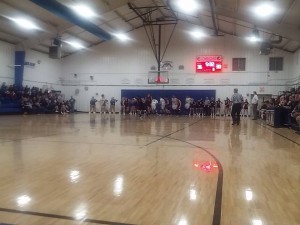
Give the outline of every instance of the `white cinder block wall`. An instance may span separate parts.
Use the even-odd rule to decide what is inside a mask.
[[[45,54],[34,51],[26,50],[25,61],[32,63],[36,63],[34,67],[30,66],[24,66],[24,78],[23,85],[27,85],[31,87],[34,86],[42,88],[43,87],[48,87],[49,89],[62,90],[62,87],[60,79],[62,75],[62,65],[61,60],[55,59],[51,59]]]
[[[299,50],[294,54],[293,55],[293,59],[292,74],[290,82],[288,82],[291,87],[295,87],[300,86],[300,50]]]
[[[26,62],[34,63],[34,66],[29,66],[25,65],[24,70],[23,85],[34,86],[42,88],[47,86],[50,89],[60,90],[64,87],[62,87],[60,79],[62,75],[62,65],[61,60],[50,59],[47,54],[45,54],[30,50],[26,50],[25,59]],[[13,65],[15,65],[15,47],[14,45],[3,42],[0,41],[0,83],[6,82],[7,86],[8,85],[14,84],[14,73],[15,73]]]
[[[8,84],[13,84],[14,82],[14,69],[13,64],[14,66],[15,55],[14,50],[15,52],[15,47],[14,45],[3,42],[0,41],[0,77],[1,85],[4,81],[5,82]]]
[[[77,99],[76,106],[79,111],[89,111],[89,101],[92,96],[99,98],[102,93],[108,98],[113,96],[120,100],[121,89],[184,89],[199,90],[212,89],[216,90],[216,97],[223,99],[231,96],[233,88],[238,87],[240,91],[245,97],[250,98],[247,94],[251,94],[255,90],[262,94],[268,94],[277,95],[279,91],[284,91],[300,80],[300,51],[294,54],[274,49],[272,54],[268,56],[259,56],[259,46],[251,44],[242,39],[227,35],[222,37],[210,37],[199,40],[194,40],[190,38],[183,24],[177,26],[177,27],[163,61],[173,61],[173,69],[169,72],[170,84],[163,86],[147,85],[147,74],[152,66],[157,66],[153,53],[144,30],[142,28],[129,33],[132,40],[128,42],[121,42],[114,39],[77,53],[60,60],[49,59],[48,55],[29,50],[26,51],[26,61],[35,63],[35,67],[25,66],[24,75],[24,85],[41,87],[46,86],[52,89],[61,90],[69,99],[71,95]],[[14,64],[14,56],[15,46],[0,41],[0,80],[9,84],[14,83],[14,69],[8,66]],[[195,60],[197,55],[223,55],[223,63],[228,67],[223,69],[222,73],[212,74],[195,74]],[[275,56],[284,57],[284,70],[277,72],[268,72],[269,58]],[[241,58],[246,57],[246,72],[232,72],[232,58]],[[168,30],[163,30],[163,44],[167,42]],[[183,65],[185,70],[179,70],[179,65]],[[73,75],[77,73],[77,79]],[[89,77],[93,75],[93,81]],[[77,88],[79,93],[75,94]]]
[[[287,87],[287,83],[293,76],[293,69],[295,62],[293,54],[274,49],[272,55],[268,56],[263,56],[259,55],[259,46],[249,43],[242,39],[233,37],[227,35],[223,37],[209,37],[202,40],[192,40],[185,30],[183,25],[177,27],[169,47],[163,61],[173,61],[173,69],[169,72],[170,84],[163,86],[147,85],[147,74],[151,67],[156,65],[154,56],[146,35],[144,29],[139,29],[129,33],[132,41],[124,43],[117,40],[112,40],[101,44],[90,49],[65,58],[62,62],[62,70],[64,82],[64,90],[67,97],[74,96],[77,101],[77,109],[81,111],[87,111],[89,107],[89,101],[92,96],[99,98],[102,93],[108,98],[113,96],[120,100],[121,89],[188,89],[197,90],[212,89],[216,90],[216,97],[223,99],[232,95],[233,88],[238,87],[240,91],[245,97],[250,98],[249,94],[255,90],[262,94],[268,94],[277,95],[279,91],[284,91]],[[223,55],[223,63],[228,67],[223,69],[223,73],[195,74],[195,60],[197,55]],[[284,71],[273,72],[269,72],[269,57],[277,56],[284,57]],[[246,58],[246,72],[232,72],[232,58]],[[163,42],[167,43],[167,30],[163,35]],[[185,70],[179,70],[179,65],[183,65]],[[79,94],[75,95],[75,89],[79,89]],[[93,76],[93,81],[90,80],[90,76]],[[77,73],[77,79],[73,76]]]

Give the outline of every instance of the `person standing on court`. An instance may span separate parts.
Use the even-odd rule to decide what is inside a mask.
[[[110,101],[110,112],[111,114],[115,114],[115,105],[118,100],[116,100],[113,96]]]
[[[233,94],[231,99],[233,106],[232,104],[232,109],[231,114],[233,122],[232,125],[236,125],[235,124],[239,125],[240,121],[240,114],[242,107],[242,103],[243,99],[242,95],[238,93],[238,89],[236,87],[234,90],[234,94]]]
[[[73,113],[74,113],[75,109],[75,103],[76,101],[73,97],[72,95],[70,101],[69,99],[70,107],[70,112]]]
[[[92,98],[90,101],[90,112],[88,113],[96,113],[96,104],[97,100],[93,97]]]
[[[256,91],[253,92],[254,95],[251,102],[252,104],[253,120],[257,120],[257,113],[258,101],[258,97]]]

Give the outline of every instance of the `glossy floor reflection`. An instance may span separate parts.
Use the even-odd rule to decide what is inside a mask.
[[[0,121],[0,223],[27,225],[53,224],[57,225],[82,224],[103,224],[178,225],[212,225],[213,221],[223,225],[300,225],[300,148],[299,144],[300,136],[287,129],[273,129],[257,122],[244,118],[239,126],[231,126],[230,118],[199,118],[164,116],[143,118],[115,115],[76,114],[64,116],[52,115],[1,116]],[[216,207],[219,203],[222,211],[219,223]],[[222,197],[216,200],[217,187],[221,188]],[[223,167],[223,183],[219,172]]]

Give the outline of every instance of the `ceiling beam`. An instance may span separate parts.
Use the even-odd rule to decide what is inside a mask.
[[[228,32],[225,31],[220,29],[219,31],[225,34],[233,36],[237,38],[239,38],[243,39],[243,37],[239,36],[236,34]],[[286,49],[284,49],[281,47],[279,47],[273,46],[273,48],[287,52],[291,53],[295,53],[294,52]],[[259,48],[258,51],[259,53]]]
[[[289,5],[287,11],[286,9],[283,15],[279,21],[280,25],[283,21],[284,23],[285,18],[286,18],[290,11],[294,6],[296,2],[296,0],[291,0],[290,4]]]
[[[235,5],[235,11],[239,11],[240,4],[239,0],[236,0]],[[234,28],[234,33],[237,34],[237,24],[236,26],[237,21],[235,20],[234,19],[235,23],[234,26],[233,30]]]
[[[116,10],[114,10],[114,13],[118,16],[125,22],[130,25],[131,28],[134,28],[134,26],[128,21],[125,20],[127,19]]]
[[[285,49],[291,41],[289,40],[288,39],[285,45],[284,43],[284,46],[281,48]]]
[[[299,49],[300,51],[300,44],[295,51],[292,53],[296,53]]]
[[[276,34],[280,35],[289,39],[300,42],[300,30],[293,26],[290,26],[286,24],[280,24],[269,21],[262,21],[239,13],[222,8],[218,7],[216,7],[215,12],[220,15],[250,23],[255,25],[261,28],[271,31]]]
[[[40,19],[38,19],[30,15],[31,20],[33,20],[41,29],[37,31],[36,30],[36,34],[29,38],[20,37],[20,35],[19,34],[15,35],[14,36],[19,38],[20,40],[16,43],[17,49],[24,50],[29,49],[47,39],[51,38],[56,37],[58,33],[58,28]],[[23,12],[20,8],[16,8],[12,5],[6,2],[1,2],[0,5],[0,12],[2,16],[2,18],[4,18],[12,23],[11,18],[12,15],[22,15],[27,16],[31,13],[27,12]]]
[[[110,34],[100,28],[94,24],[77,16],[76,13],[66,6],[60,3],[55,0],[46,0],[48,1],[40,0],[30,0],[30,1],[47,10],[57,16],[78,26],[91,33],[99,38],[103,40],[109,40],[112,38]]]
[[[11,17],[14,15],[22,15],[27,17],[29,16],[38,26],[42,27],[44,32],[53,33],[57,33],[57,28],[53,26],[48,23],[36,18],[32,16],[28,13],[27,12],[23,12],[19,9],[17,9],[10,5],[5,2],[0,2],[0,13],[3,18],[7,18],[6,19],[11,21]]]
[[[214,8],[215,8],[215,4],[214,0],[209,0],[211,12],[211,15],[214,29],[214,33],[217,37],[218,33],[218,28],[216,16]]]

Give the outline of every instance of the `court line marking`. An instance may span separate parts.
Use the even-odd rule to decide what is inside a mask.
[[[257,124],[274,133],[290,141],[290,142],[294,142],[292,143],[296,144],[300,146],[300,144],[293,140],[277,132],[265,125],[258,122],[255,123]]]
[[[221,163],[218,158],[211,153],[211,152],[204,148],[200,146],[191,143],[187,141],[182,140],[170,137],[172,135],[183,130],[187,127],[190,127],[196,124],[201,121],[204,121],[199,119],[195,122],[188,125],[170,134],[163,136],[160,138],[145,145],[145,147],[157,142],[165,138],[167,138],[179,141],[193,146],[205,152],[211,156],[216,162],[218,166],[218,175],[216,192],[214,210],[212,225],[220,225],[221,223],[222,204],[223,176],[223,168]]]
[[[221,163],[218,159],[217,157],[216,157],[210,152],[206,149],[202,147],[183,140],[167,137],[170,139],[171,139],[186,143],[193,146],[198,148],[204,151],[212,157],[216,162],[218,166],[218,175],[216,193],[215,202],[213,218],[212,225],[220,225],[221,223],[222,202],[223,178],[223,168]]]
[[[77,219],[73,217],[60,215],[44,213],[28,211],[14,210],[15,209],[0,208],[0,211],[3,212],[21,214],[28,215],[37,216],[55,219],[60,219],[74,221],[84,222],[98,224],[117,225],[137,225],[135,224],[124,223],[108,221],[92,219],[87,219],[77,220]]]
[[[179,141],[191,145],[200,149],[204,151],[212,157],[216,162],[218,166],[218,175],[216,193],[215,201],[213,218],[212,225],[220,225],[221,223],[222,200],[223,178],[223,168],[218,158],[206,149],[202,147],[183,140],[178,139],[169,137],[170,136],[196,124],[204,120],[198,119],[196,122],[190,123],[182,128],[169,134],[162,136],[151,134],[144,133],[144,134],[161,137],[143,146],[148,146],[161,140],[167,138]],[[0,211],[14,213],[30,215],[58,219],[70,220],[75,221],[79,221],[73,217],[60,215],[43,213],[28,211],[24,211],[4,208],[0,208]],[[101,224],[114,225],[137,225],[135,224],[122,223],[107,221],[91,219],[78,220],[82,222]],[[36,137],[28,138],[23,139],[23,140],[35,138]],[[44,137],[50,136],[54,136],[53,134],[45,136]],[[17,139],[12,141],[21,141]],[[132,132],[135,133],[140,133],[138,132]]]

